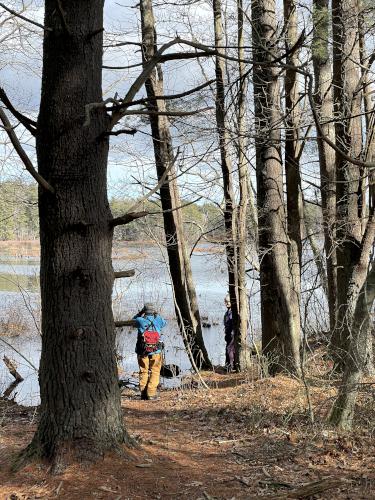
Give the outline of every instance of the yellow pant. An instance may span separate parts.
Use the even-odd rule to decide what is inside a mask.
[[[162,358],[161,354],[153,354],[155,355],[142,357],[138,355],[139,373],[139,384],[141,392],[145,391],[146,395],[150,397],[155,396],[159,383],[160,377],[160,373],[162,362]]]

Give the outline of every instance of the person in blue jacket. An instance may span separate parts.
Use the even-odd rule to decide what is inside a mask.
[[[162,364],[162,353],[163,341],[162,330],[166,324],[166,320],[159,315],[152,303],[145,303],[143,309],[136,314],[134,318],[138,330],[138,334],[135,352],[136,352],[139,366],[139,385],[141,393],[141,399],[146,400],[152,400],[157,399],[156,394],[160,379],[160,372]],[[147,352],[145,345],[144,334],[146,331],[157,332],[159,335],[158,343],[152,348],[152,352]]]

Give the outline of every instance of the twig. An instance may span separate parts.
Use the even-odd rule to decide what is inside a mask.
[[[198,86],[181,93],[177,94],[167,95],[162,96],[146,97],[141,99],[135,100],[129,103],[123,103],[118,106],[109,107],[107,110],[115,111],[124,107],[127,107],[142,104],[159,100],[164,100],[162,101],[168,100],[179,99],[201,90],[215,82],[217,80],[213,79]]]
[[[28,156],[22,147],[3,109],[0,108],[0,118],[9,137],[12,143],[20,158],[23,162],[27,170],[31,175],[45,190],[55,194],[55,191],[53,187],[37,172]]]
[[[34,136],[36,135],[36,122],[27,117],[15,109],[8,97],[4,89],[0,88],[0,99],[17,120]]]
[[[37,373],[38,371],[38,370],[33,363],[29,360],[19,351],[11,344],[5,340],[1,337],[0,336],[0,341],[1,341],[6,345],[12,349],[28,363]]]
[[[0,7],[1,7],[8,12],[17,17],[23,19],[23,20],[32,24],[46,31],[48,31],[52,32],[54,30],[51,28],[45,27],[45,26],[35,21],[31,20],[24,16],[18,13],[6,6],[2,3],[0,3]]]
[[[213,107],[207,107],[199,109],[190,111],[163,111],[141,110],[131,110],[122,112],[122,117],[132,115],[146,115],[167,116],[174,116],[179,117],[190,116],[198,114],[203,112],[208,111],[213,109]]]

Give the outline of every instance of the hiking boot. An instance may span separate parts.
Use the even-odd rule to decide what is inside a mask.
[[[147,397],[146,391],[141,391],[140,398],[142,400],[148,400],[148,395]]]
[[[147,400],[152,400],[150,401],[159,400],[160,398],[160,397],[156,395],[152,396],[147,396]]]

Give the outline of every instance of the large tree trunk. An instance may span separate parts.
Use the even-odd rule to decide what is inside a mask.
[[[352,335],[343,379],[340,385],[338,397],[335,402],[330,417],[330,422],[336,426],[343,429],[350,429],[353,424],[355,404],[363,373],[366,367],[368,350],[367,346],[368,332],[372,330],[371,319],[371,313],[375,298],[375,265],[374,262],[359,295],[351,325],[351,331]]]
[[[300,372],[300,325],[295,316],[291,279],[288,258],[288,240],[286,232],[286,218],[283,194],[283,174],[281,152],[279,123],[281,118],[279,94],[279,71],[272,63],[273,58],[277,56],[277,22],[275,10],[275,0],[252,0],[252,10],[254,59],[265,64],[254,65],[254,92],[256,128],[256,156],[260,269],[261,292],[262,342],[263,353],[269,356],[271,374],[286,369],[296,373]]]
[[[177,306],[179,310],[177,314],[178,322],[182,319],[183,323],[180,327],[185,343],[188,343],[196,365],[204,369],[212,367],[204,344],[200,317],[190,263],[185,241],[183,224],[180,211],[175,209],[181,205],[176,177],[176,171],[173,164],[174,160],[172,141],[167,117],[153,114],[150,118],[157,173],[159,181],[167,172],[165,183],[161,186],[160,191],[169,264]],[[143,56],[145,62],[152,57],[157,49],[156,31],[152,5],[152,0],[140,0],[141,12]],[[148,105],[149,111],[166,111],[165,101],[153,99],[156,96],[163,95],[163,74],[160,66],[151,73],[145,84],[147,95],[151,99]]]
[[[360,216],[362,212],[362,203],[360,185],[360,171],[359,167],[349,162],[337,152],[336,157],[337,194],[337,324],[332,337],[332,354],[337,368],[342,369],[345,364],[351,333],[350,329],[357,298],[367,274],[367,270],[358,268],[358,273],[353,273],[361,254],[362,224]],[[359,158],[362,151],[361,101],[361,93],[358,87],[360,78],[359,57],[359,47],[357,31],[358,27],[358,0],[332,0],[333,64],[334,114],[340,118],[335,121],[336,144],[342,151],[355,158]]]
[[[336,326],[337,268],[337,260],[335,244],[336,224],[336,186],[335,181],[336,177],[335,154],[334,150],[319,136],[317,140],[319,157],[324,235],[324,244],[327,274],[327,298],[328,302],[330,331],[332,335]],[[335,137],[333,123],[323,123],[332,119],[333,106],[331,86],[332,80],[332,71],[328,45],[329,35],[329,25],[330,17],[328,0],[314,0],[314,6],[313,17],[314,27],[312,49],[312,54],[315,82],[314,101],[324,134],[334,143]]]
[[[108,141],[100,137],[109,125],[104,107],[93,113],[89,127],[84,128],[85,105],[92,102],[101,102],[103,0],[64,2],[64,10],[58,8],[55,0],[45,0],[45,25],[53,30],[44,32],[42,92],[36,140],[39,172],[55,188],[55,194],[40,190],[39,201],[41,258],[40,271],[42,318],[42,349],[39,374],[41,403],[39,424],[33,443],[43,457],[63,460],[72,457],[93,458],[124,441],[125,435],[120,404],[115,353],[115,336],[111,302],[113,275],[111,259],[112,231],[110,227],[111,215],[107,199],[106,171],[107,167]]]
[[[363,155],[364,160],[373,162],[375,157],[375,124],[374,103],[372,100],[374,89],[374,76],[370,77],[368,69],[368,56],[366,48],[366,16],[364,2],[359,0],[358,30],[361,68],[361,76],[363,83],[363,90],[362,94],[363,100],[363,109],[365,113],[365,120],[366,138]],[[375,197],[375,170],[368,172],[364,169],[361,169],[362,176],[361,189],[361,194],[362,200],[368,200],[368,203],[363,203],[362,210],[362,221],[366,222],[366,210],[370,213],[374,213]],[[371,327],[368,331],[366,364],[365,369],[366,374],[374,376],[375,372],[373,352],[373,333]]]
[[[299,157],[299,150],[302,146],[299,140],[299,128],[301,111],[299,103],[299,90],[297,74],[293,67],[298,67],[298,50],[294,50],[291,54],[287,56],[286,62],[289,66],[285,71],[285,111],[286,117],[285,146],[285,159],[287,206],[287,223],[289,244],[288,248],[290,273],[292,286],[291,293],[291,301],[293,309],[294,321],[296,325],[300,325],[301,279],[302,245],[302,235],[303,213],[300,172]],[[286,25],[285,37],[286,41],[286,51],[290,50],[298,42],[298,20],[296,2],[292,0],[284,0],[284,21]]]
[[[238,171],[240,195],[237,222],[237,254],[238,296],[238,334],[236,338],[236,347],[235,351],[236,365],[242,369],[246,369],[250,364],[250,355],[248,339],[249,319],[249,303],[247,291],[246,274],[247,227],[248,213],[248,208],[250,204],[250,214],[254,214],[254,209],[251,196],[248,189],[249,181],[248,162],[246,156],[246,104],[247,78],[245,74],[244,32],[244,19],[243,4],[242,0],[237,0],[238,42],[238,56],[239,84],[237,110],[238,140]]]

